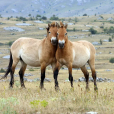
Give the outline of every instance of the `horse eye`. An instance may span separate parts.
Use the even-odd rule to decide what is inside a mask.
[[[65,37],[67,34],[68,33],[65,33]]]
[[[48,33],[50,34],[52,32],[49,31]]]
[[[57,35],[58,37],[58,32]]]

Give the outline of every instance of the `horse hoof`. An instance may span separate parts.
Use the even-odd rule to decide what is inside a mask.
[[[26,89],[26,87],[25,86],[21,86],[22,89]]]
[[[55,91],[57,92],[61,90],[60,89],[59,87],[55,87]]]
[[[95,92],[98,92],[98,88],[96,86],[94,89]]]

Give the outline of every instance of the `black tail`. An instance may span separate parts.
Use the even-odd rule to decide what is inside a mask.
[[[13,61],[12,56],[11,50],[10,52],[10,56],[8,68],[5,74],[0,80],[6,78],[7,78],[7,76],[11,71]]]

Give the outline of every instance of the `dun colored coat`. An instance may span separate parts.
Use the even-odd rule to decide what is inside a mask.
[[[19,61],[21,62],[21,67],[19,73],[21,85],[21,87],[25,87],[23,78],[25,70],[26,70],[27,65],[34,66],[32,67],[37,67],[41,66],[41,79],[40,86],[41,90],[43,87],[43,83],[45,78],[45,74],[46,66],[48,66],[50,64],[52,65],[53,71],[54,72],[55,65],[56,61],[55,55],[57,47],[57,38],[56,40],[57,32],[57,23],[53,22],[52,24],[48,24],[47,33],[47,37],[41,40],[37,39],[30,38],[26,37],[23,37],[18,39],[12,44],[10,52],[10,59],[8,68],[4,76],[2,79],[6,77],[10,72],[11,76],[10,87],[13,87],[14,81],[14,74],[15,68]]]
[[[58,45],[56,53],[56,58],[58,62],[56,65],[55,72],[56,76],[54,77],[57,77],[59,69],[60,69],[60,66],[65,65],[68,67],[69,73],[69,79],[71,83],[71,87],[73,87],[73,83],[72,68],[81,68],[81,70],[83,73],[86,79],[86,88],[89,89],[88,83],[89,79],[89,74],[85,66],[86,64],[87,63],[88,63],[90,67],[92,72],[92,76],[94,80],[94,89],[97,90],[96,78],[95,63],[95,54],[96,52],[94,47],[90,42],[83,40],[78,41],[76,42],[72,42],[68,40],[67,31],[66,32],[67,26],[68,25],[64,25],[61,21],[59,27],[58,25],[57,37],[58,41]],[[57,80],[56,81],[58,84]]]

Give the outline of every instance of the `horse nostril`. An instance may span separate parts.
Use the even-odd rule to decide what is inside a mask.
[[[59,48],[64,48],[64,43],[59,43]]]
[[[55,45],[57,44],[57,40],[51,40],[51,42],[54,46]]]

